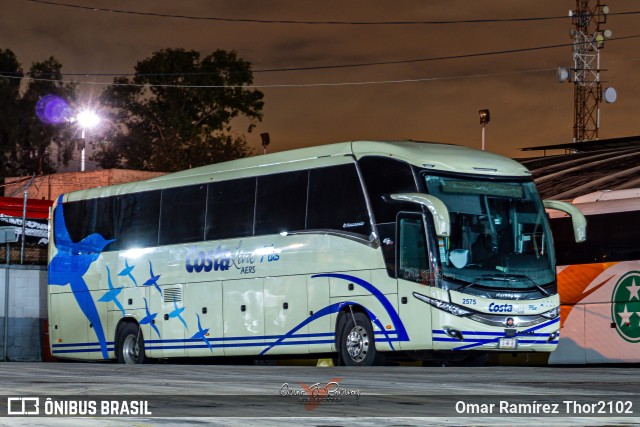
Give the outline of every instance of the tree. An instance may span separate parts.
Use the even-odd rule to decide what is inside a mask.
[[[11,176],[18,163],[16,155],[16,134],[18,127],[17,113],[20,90],[20,81],[23,76],[23,72],[15,54],[9,49],[4,50],[0,49],[0,68],[6,77],[0,79],[0,117],[3,117],[0,121],[0,153],[2,153],[2,162],[0,173],[2,177]]]
[[[249,120],[248,133],[254,128],[256,122],[262,119],[263,94],[259,91],[246,88],[253,80],[250,64],[237,57],[236,52],[217,50],[202,59],[197,51],[180,49],[166,49],[154,53],[151,57],[137,63],[135,67],[136,74],[134,78],[121,77],[114,79],[114,85],[108,87],[101,96],[102,104],[110,109],[111,130],[104,140],[94,144],[96,150],[93,157],[103,168],[118,167],[171,172],[247,156],[251,153],[244,134],[232,133],[232,119],[242,116]]]
[[[77,84],[62,82],[62,63],[51,57],[45,61],[33,63],[28,73],[30,79],[24,92],[19,101],[20,108],[18,141],[19,145],[19,165],[17,170],[19,175],[35,173],[41,174],[55,172],[57,164],[67,165],[76,149],[78,141],[77,128],[68,120],[77,98]],[[49,121],[45,120],[36,113],[39,103],[46,99],[50,99],[60,104],[66,111],[59,111],[57,117],[51,117]]]
[[[0,170],[0,177],[28,175],[36,173],[49,173],[55,171],[56,164],[67,164],[70,159],[74,145],[71,126],[63,120],[59,123],[44,123],[37,118],[36,109],[39,101],[47,95],[55,98],[68,107],[75,99],[75,85],[62,83],[61,65],[53,56],[42,62],[34,63],[27,74],[30,78],[24,90],[20,89],[24,74],[15,54],[10,50],[0,50],[0,66],[5,77],[0,80],[0,151],[3,161]]]

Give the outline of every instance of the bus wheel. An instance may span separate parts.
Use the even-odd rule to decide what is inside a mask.
[[[144,339],[141,332],[139,325],[132,323],[126,323],[120,330],[117,341],[117,354],[118,362],[124,364],[139,364],[146,363],[147,359],[145,353]]]
[[[373,331],[369,317],[360,312],[346,314],[347,318],[342,330],[340,348],[340,360],[346,366],[370,366],[383,364],[383,357],[380,353],[376,351]]]

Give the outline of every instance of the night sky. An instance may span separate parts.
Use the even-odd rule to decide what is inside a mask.
[[[204,56],[218,49],[234,50],[253,65],[255,85],[304,85],[296,87],[259,87],[265,95],[264,119],[248,137],[251,146],[260,152],[260,132],[271,133],[270,152],[356,139],[412,139],[452,143],[479,148],[481,132],[478,109],[490,108],[492,119],[487,128],[487,149],[511,157],[522,156],[521,147],[571,142],[573,119],[573,84],[556,82],[556,67],[573,65],[571,46],[522,53],[388,65],[281,72],[257,72],[261,70],[408,60],[572,43],[569,32],[573,27],[569,18],[513,23],[473,23],[442,25],[294,25],[222,22],[112,13],[33,3],[25,0],[0,0],[0,47],[13,49],[26,72],[32,63],[53,56],[63,63],[63,73],[131,73],[136,62],[163,48],[195,49]],[[50,0],[54,2],[142,12],[207,17],[310,21],[430,21],[565,16],[576,2],[565,0],[484,0],[402,0],[330,1],[284,0],[262,1],[236,0],[140,0],[134,1]],[[609,41],[601,52],[602,80],[618,90],[618,103],[601,105],[600,139],[639,135],[638,102],[640,98],[640,37],[627,40]],[[606,26],[618,37],[640,34],[640,15],[610,16]],[[88,103],[95,99],[112,77],[68,76],[81,83],[82,97]],[[612,12],[640,11],[638,0],[613,0],[608,3]],[[421,79],[420,83],[399,81]]]

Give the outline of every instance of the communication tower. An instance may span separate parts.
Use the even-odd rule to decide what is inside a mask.
[[[605,39],[612,37],[612,31],[600,27],[606,23],[609,7],[598,0],[576,0],[576,9],[568,11],[574,26],[570,33],[573,40],[573,68],[558,68],[558,81],[572,81],[574,85],[574,111],[573,142],[597,140],[600,126],[600,116],[599,105],[603,99],[607,102],[615,102],[617,95],[615,89],[608,87],[603,92],[601,84],[600,51],[604,46]]]

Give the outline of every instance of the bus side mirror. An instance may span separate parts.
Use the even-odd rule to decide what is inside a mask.
[[[586,219],[580,210],[570,203],[552,200],[544,200],[543,204],[545,208],[552,209],[564,212],[570,216],[572,220],[572,225],[573,225],[575,241],[579,243],[586,241],[586,229],[587,223]]]
[[[440,237],[450,237],[450,219],[449,212],[445,204],[441,200],[434,196],[421,193],[401,193],[388,195],[392,200],[404,202],[416,203],[425,207],[428,209],[432,216],[435,224],[436,235]]]

